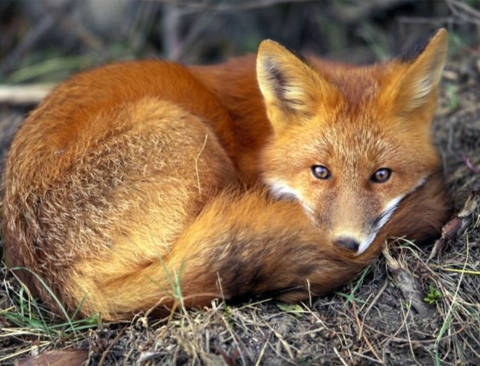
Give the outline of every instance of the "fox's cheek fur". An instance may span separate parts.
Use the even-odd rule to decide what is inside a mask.
[[[316,221],[315,212],[311,204],[305,201],[305,199],[300,191],[292,187],[286,182],[280,179],[275,179],[271,178],[266,180],[266,183],[269,188],[270,193],[276,198],[279,199],[291,200],[299,202],[307,215],[314,222]]]
[[[303,201],[303,197],[301,193],[297,190],[288,185],[287,183],[279,179],[278,180],[272,179],[267,179],[267,185],[269,185],[271,194],[275,197],[279,199],[290,199],[297,200],[301,202]]]
[[[399,206],[402,200],[407,196],[415,191],[420,187],[424,185],[426,181],[426,177],[421,177],[418,181],[416,185],[411,189],[405,193],[399,195],[388,202],[384,207],[381,213],[373,222],[370,227],[370,233],[367,238],[367,239],[360,243],[356,255],[359,255],[363,253],[368,249],[375,239],[378,233],[390,219],[393,215]]]

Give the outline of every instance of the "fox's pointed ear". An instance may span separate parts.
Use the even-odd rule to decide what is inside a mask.
[[[260,45],[257,56],[256,67],[257,78],[258,84],[266,105],[267,113],[275,133],[279,132],[292,121],[301,119],[304,115],[312,111],[312,106],[318,96],[323,94],[328,95],[329,89],[333,87],[326,81],[322,79],[318,73],[288,50],[276,42],[271,40],[263,40]]]
[[[442,28],[434,35],[420,52],[409,57],[404,57],[401,61],[408,64],[405,72],[400,82],[397,99],[397,105],[401,108],[400,112],[409,113],[421,107],[430,102],[435,101],[437,87],[440,81],[445,62],[447,50],[447,31]]]

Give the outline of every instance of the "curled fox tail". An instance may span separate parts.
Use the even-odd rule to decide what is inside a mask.
[[[185,307],[208,305],[212,299],[220,297],[227,299],[256,295],[272,297],[288,302],[300,301],[311,295],[323,294],[349,281],[379,254],[383,245],[375,245],[375,250],[358,257],[327,241],[322,229],[311,225],[300,206],[293,202],[272,200],[261,190],[254,190],[244,194],[226,192],[215,198],[188,227],[175,243],[170,253],[164,258],[153,259],[142,267],[117,277],[106,277],[100,265],[87,275],[82,269],[92,268],[92,263],[77,263],[75,274],[69,279],[68,291],[80,301],[84,299],[82,313],[101,312],[106,319],[130,317],[133,312],[155,308],[161,312],[168,311],[181,301]],[[403,234],[407,225],[411,236],[421,239],[437,234],[445,215],[445,206],[443,187],[440,176],[433,176],[429,189],[420,189],[405,200],[388,226],[400,227]],[[387,232],[393,231],[387,227],[376,239],[384,242]],[[419,214],[412,218],[411,205],[415,205]],[[110,263],[123,260],[113,254]]]
[[[290,301],[305,297],[308,281],[312,283],[315,293],[325,292],[352,277],[365,263],[345,260],[331,247],[327,246],[321,231],[310,224],[299,205],[291,202],[273,201],[259,189],[246,194],[224,193],[213,199],[175,242],[169,254],[162,257],[152,258],[140,268],[133,268],[130,273],[124,272],[119,276],[111,272],[111,268],[123,261],[123,253],[109,253],[109,270],[107,274],[101,264],[107,258],[99,258],[96,264],[90,260],[78,262],[66,285],[67,291],[78,303],[83,300],[82,313],[100,312],[106,318],[130,317],[133,312],[158,306],[170,309],[180,300],[188,307],[208,305],[214,297],[230,298],[245,295],[259,295],[266,294]]]

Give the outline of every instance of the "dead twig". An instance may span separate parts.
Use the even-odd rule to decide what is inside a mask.
[[[32,105],[37,104],[43,100],[47,94],[51,91],[55,84],[32,84],[30,85],[18,85],[14,86],[10,85],[0,85],[0,103],[19,105]]]
[[[480,11],[476,10],[470,6],[463,2],[459,0],[445,0],[445,2],[448,7],[453,14],[455,16],[465,22],[470,23],[476,24],[480,25]]]
[[[98,364],[98,366],[102,366],[104,363],[107,355],[115,344],[116,344],[125,331],[126,327],[125,327],[121,330],[120,330],[113,340],[110,343],[104,352],[103,352]]]
[[[363,320],[360,325],[358,335],[358,339],[361,339],[363,332],[364,325],[366,317],[375,304],[388,286],[388,280],[386,280],[383,285],[381,289],[380,289],[375,297],[369,305],[364,314],[363,315]]]
[[[396,286],[401,290],[404,297],[407,302],[411,302],[411,304],[419,314],[422,317],[426,318],[430,314],[430,310],[423,301],[423,295],[416,280],[408,270],[405,265],[391,256],[388,247],[384,247],[383,254],[386,260],[387,265],[392,273]]]

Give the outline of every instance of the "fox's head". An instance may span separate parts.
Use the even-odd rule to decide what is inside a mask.
[[[347,66],[313,59],[308,62],[303,61],[275,42],[266,39],[260,45],[257,58],[257,77],[273,133],[262,154],[261,162],[264,181],[274,195],[291,197],[299,201],[313,221],[326,230],[332,243],[351,250],[358,255],[367,250],[384,224],[388,222],[403,198],[422,186],[440,162],[430,137],[430,127],[435,107],[437,90],[446,55],[446,30],[440,29],[424,48],[411,57],[398,58],[385,63],[362,67]]]

